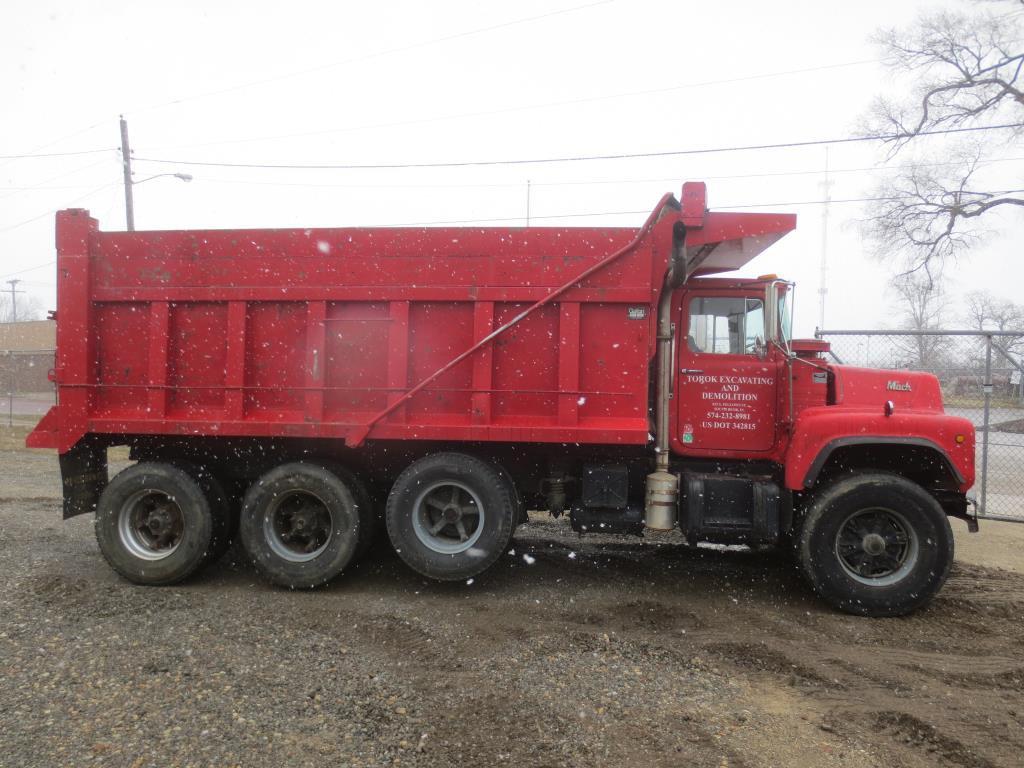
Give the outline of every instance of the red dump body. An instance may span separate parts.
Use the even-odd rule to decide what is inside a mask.
[[[706,213],[702,184],[687,184],[681,206],[667,195],[642,228],[388,228],[103,232],[84,210],[61,211],[57,217],[58,317],[56,375],[59,401],[28,440],[30,445],[67,451],[86,433],[330,437],[356,444],[367,438],[646,444],[649,440],[648,392],[655,338],[655,311],[676,235],[684,227],[691,271],[703,273],[733,269],[796,225],[791,215]]]

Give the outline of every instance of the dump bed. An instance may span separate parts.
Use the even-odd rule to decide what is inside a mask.
[[[103,232],[85,210],[64,210],[57,215],[58,292],[56,377],[59,403],[43,420],[28,442],[67,451],[85,433],[335,437],[355,443],[368,439],[421,439],[643,444],[647,442],[649,369],[654,350],[654,312],[682,210],[668,195],[642,228],[388,228]],[[792,217],[757,214],[721,214],[745,219],[744,230],[730,236],[758,235],[755,219],[776,237],[792,227]],[[724,239],[724,219],[687,239],[695,248],[710,237]]]

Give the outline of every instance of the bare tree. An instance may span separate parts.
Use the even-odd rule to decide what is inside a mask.
[[[43,311],[41,302],[32,295],[18,295],[17,300],[17,317],[18,321],[36,320],[43,319]],[[13,321],[14,315],[12,308],[11,297],[9,293],[0,292],[0,323],[8,323]]]
[[[899,275],[894,281],[892,287],[898,299],[900,325],[902,329],[918,331],[933,331],[941,328],[945,303],[945,297],[940,279],[921,273]],[[894,336],[894,344],[901,354],[909,359],[910,367],[920,370],[933,370],[943,365],[949,344],[949,337],[928,335]]]
[[[1024,354],[1024,305],[996,297],[987,291],[974,291],[966,295],[966,320],[970,327],[979,330],[1020,331],[1021,337],[1004,337],[999,340],[999,344],[1005,351],[1018,357]]]
[[[1024,93],[1020,79],[1024,58],[1020,18],[1024,9],[1024,0],[1003,0],[985,7],[972,3],[970,12],[955,13],[946,11],[926,13],[909,29],[881,31],[876,39],[895,78],[910,79],[909,91],[902,99],[878,98],[867,119],[867,133],[888,142],[891,158],[924,134],[989,125],[1009,125],[999,145],[1020,140],[1024,126]],[[908,257],[908,270],[930,269],[977,241],[982,233],[975,221],[995,208],[1024,207],[1023,189],[990,189],[978,180],[982,145],[959,144],[948,163],[922,162],[907,164],[897,176],[875,188],[866,230],[882,255],[891,256],[898,252]]]

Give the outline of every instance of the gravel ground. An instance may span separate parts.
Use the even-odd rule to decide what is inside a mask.
[[[959,562],[944,592],[926,611],[898,620],[859,619],[832,612],[810,595],[785,559],[775,555],[684,548],[676,538],[627,539],[575,536],[564,523],[537,517],[518,531],[511,551],[490,574],[470,584],[429,585],[405,568],[382,542],[352,574],[313,594],[265,587],[236,552],[183,585],[148,589],[127,584],[106,567],[94,544],[90,518],[60,521],[56,459],[46,452],[0,451],[0,766],[450,766],[455,765],[598,766],[1018,766],[1024,745],[1024,563],[1019,548],[1002,548],[1001,569],[976,564],[985,549],[972,542],[974,563]],[[1000,535],[991,525],[975,538]]]

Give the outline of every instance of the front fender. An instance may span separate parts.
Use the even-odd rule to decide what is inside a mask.
[[[785,465],[785,486],[792,490],[803,490],[813,485],[819,472],[835,449],[851,445],[902,445],[924,447],[935,451],[947,465],[961,492],[965,492],[973,485],[975,477],[975,434],[973,425],[969,420],[939,412],[901,411],[887,417],[875,409],[867,410],[830,406],[807,409],[801,413],[788,446]],[[956,435],[963,435],[963,442],[957,444]]]

